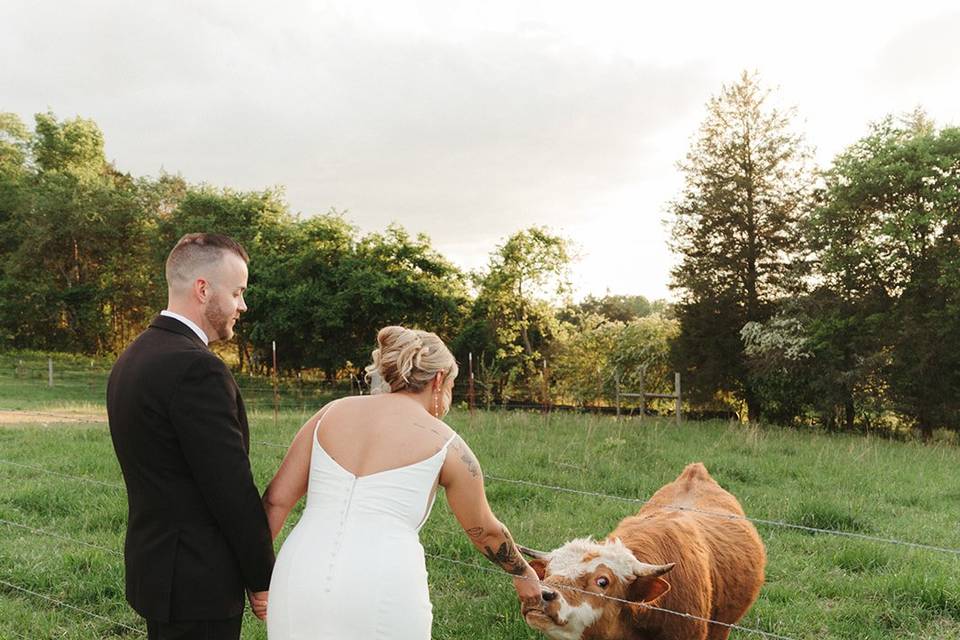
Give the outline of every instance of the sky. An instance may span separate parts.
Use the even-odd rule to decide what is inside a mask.
[[[195,0],[166,2],[5,0],[0,5],[0,108],[31,122],[34,113],[51,110],[60,118],[91,117],[105,133],[107,157],[121,170],[143,177],[177,172],[190,182],[247,190],[283,186],[291,210],[309,216],[336,209],[364,232],[381,230],[392,222],[429,236],[435,248],[463,269],[480,269],[509,235],[532,225],[544,226],[572,241],[577,257],[570,270],[575,298],[612,293],[671,299],[668,273],[677,260],[668,249],[670,200],[677,198],[684,182],[676,164],[684,158],[706,114],[706,102],[745,70],[757,71],[779,106],[796,108],[795,126],[814,149],[820,167],[867,132],[869,122],[922,107],[941,125],[960,125],[960,5],[952,1],[876,2],[702,2],[430,1],[264,2]]]

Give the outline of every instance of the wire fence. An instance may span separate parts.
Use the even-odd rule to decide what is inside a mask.
[[[754,518],[713,512],[677,505],[653,503],[649,500],[546,484],[488,474],[486,478],[495,482],[504,482],[522,485],[537,489],[642,504],[655,504],[662,508],[701,513],[708,516],[729,519],[744,519],[762,525],[787,528],[846,537],[853,537],[870,541],[954,555],[960,554],[960,549],[860,534],[836,530],[816,528],[775,520]],[[121,622],[0,578],[0,584],[8,588],[139,634],[144,635],[143,631]],[[0,525],[78,545],[118,557],[122,555],[119,550],[79,539],[57,532],[0,517]],[[648,609],[735,630],[776,640],[793,640],[789,636],[709,619],[686,612],[671,610],[647,604]],[[57,477],[121,490],[125,485],[74,474],[70,474],[12,460],[0,459],[0,464],[42,473]],[[505,576],[502,571],[438,554],[428,553],[427,557],[437,561],[467,567],[474,571],[493,573]],[[567,586],[557,586],[556,588],[579,592],[598,598],[633,605],[637,603]],[[287,446],[276,443],[257,441],[262,446],[283,448]]]
[[[937,545],[833,529],[812,527],[780,520],[719,513],[678,505],[655,503],[648,499],[617,495],[585,489],[578,489],[517,478],[504,477],[494,473],[484,475],[490,481],[524,486],[536,490],[570,494],[586,497],[621,501],[640,505],[653,504],[662,508],[699,513],[707,516],[728,519],[743,519],[759,525],[855,539],[956,556],[960,554],[960,549]],[[0,578],[0,585],[51,604],[144,636],[144,631],[57,598]],[[78,545],[118,557],[122,555],[119,550],[77,539],[59,532],[7,519],[0,518],[0,525],[35,535]],[[16,460],[0,459],[0,465],[119,490],[124,488],[124,484],[54,470]],[[669,610],[647,605],[652,610],[714,625],[719,625],[742,632],[779,640],[793,640],[787,636],[695,616],[686,612]],[[438,554],[428,553],[427,557],[436,561],[467,567],[475,571],[503,574],[498,570]],[[243,391],[253,396],[246,403],[254,408],[260,399],[257,394],[274,394],[273,386],[250,384]],[[308,399],[301,389],[297,398],[284,398],[286,407],[306,409]],[[288,445],[264,441],[254,441],[257,445],[286,450]],[[633,605],[637,603],[589,592],[591,596]],[[71,384],[81,387],[90,386],[90,381],[72,382],[67,379],[59,383],[66,388]],[[264,400],[264,407],[272,408],[277,404],[275,398],[269,398],[269,404]],[[332,393],[336,387],[311,387],[311,393],[323,388]],[[543,409],[544,405],[527,405],[523,408]],[[106,373],[102,371],[103,377],[97,384],[105,384]],[[581,591],[572,587],[562,587],[575,591]],[[28,380],[43,379],[26,376]],[[0,373],[0,380],[4,380],[4,374]],[[32,372],[24,370],[25,375]]]
[[[274,378],[268,375],[254,375],[248,371],[235,376],[246,406],[255,411],[289,410],[303,412],[316,409],[330,400],[349,395],[369,394],[371,390],[362,375],[335,380],[329,380],[313,375],[283,374]],[[110,367],[102,361],[92,361],[85,367],[73,361],[62,363],[51,358],[44,364],[35,359],[26,361],[0,356],[0,385],[68,399],[104,398]],[[515,399],[490,393],[483,381],[474,379],[475,390],[471,391],[468,376],[460,376],[455,383],[452,400],[456,406],[496,411],[511,410],[544,412],[553,411],[618,415],[617,399],[612,396],[608,400],[589,404],[577,404],[561,399]],[[674,409],[651,402],[642,410],[639,401],[622,400],[620,410],[627,415],[657,415],[669,413]],[[695,412],[688,416],[692,418],[705,417]]]
[[[555,589],[585,594],[601,600],[611,601],[634,606],[638,605],[647,609],[744,632],[771,638],[777,640],[793,640],[792,638],[769,632],[714,620],[691,614],[654,606],[587,591],[567,585],[554,585]],[[55,604],[113,624],[119,627],[145,635],[143,631],[120,622],[65,602],[0,579],[0,584],[21,592],[46,600]],[[28,530],[38,535],[42,535],[79,545],[105,551],[116,556],[123,556],[120,551],[92,544],[57,533],[39,529],[0,518],[0,524]],[[474,571],[494,574],[504,578],[504,571],[494,569],[458,559],[430,553],[425,553],[426,557],[439,561],[467,567]],[[533,578],[520,578],[528,581]]]

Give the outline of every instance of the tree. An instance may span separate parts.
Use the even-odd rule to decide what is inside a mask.
[[[960,326],[956,303],[960,298],[960,217],[960,128],[937,129],[921,110],[897,122],[891,116],[872,126],[869,134],[840,154],[826,174],[821,203],[811,219],[810,236],[820,258],[819,275],[825,285],[839,293],[838,315],[856,320],[864,337],[854,357],[877,361],[895,406],[928,438],[936,426],[960,428]]]
[[[466,349],[482,356],[484,369],[497,372],[497,379],[484,381],[497,387],[498,395],[509,396],[518,392],[532,398],[540,393],[542,385],[534,382],[547,348],[559,329],[554,308],[546,298],[550,296],[561,296],[568,291],[567,272],[571,260],[567,241],[538,226],[514,233],[492,253],[487,271],[477,277],[478,295],[465,331],[472,341],[458,340],[457,349],[461,359]]]
[[[588,296],[578,304],[566,306],[559,314],[561,320],[575,324],[579,324],[582,320],[597,315],[612,321],[627,322],[657,313],[666,312],[667,306],[663,300],[650,301],[642,295],[618,295],[608,294],[602,297]]]
[[[672,247],[682,260],[672,273],[672,287],[681,297],[675,311],[682,327],[673,352],[680,369],[686,372],[687,387],[694,398],[705,402],[719,394],[737,394],[747,403],[750,419],[762,417],[762,405],[748,375],[740,332],[745,323],[763,321],[771,315],[778,301],[796,291],[800,283],[796,277],[800,235],[799,228],[811,190],[812,178],[807,166],[811,155],[800,136],[790,130],[791,111],[783,112],[770,105],[770,91],[762,88],[756,76],[744,72],[737,84],[726,86],[707,104],[707,116],[681,168],[686,183],[680,197],[669,206],[674,217]]]
[[[350,326],[351,312],[343,295],[340,280],[355,249],[357,230],[335,212],[304,220],[291,221],[275,228],[260,242],[257,257],[250,262],[250,285],[247,297],[249,309],[243,320],[244,330],[253,346],[254,356],[261,362],[269,362],[272,341],[277,341],[281,367],[285,369],[319,368],[332,380],[345,361],[344,353],[353,347],[353,333]]]
[[[386,325],[399,324],[426,329],[448,338],[456,333],[467,298],[462,274],[432,248],[426,236],[411,237],[401,226],[391,226],[383,233],[373,233],[358,239],[356,229],[335,212],[283,225],[276,234],[266,235],[259,244],[261,250],[256,260],[251,260],[250,310],[245,321],[256,354],[266,359],[272,340],[278,341],[283,369],[320,368],[330,380],[348,366],[356,373],[368,363],[378,329]]]
[[[618,377],[623,390],[644,389],[648,392],[672,392],[672,369],[670,361],[670,344],[676,337],[679,328],[676,321],[652,314],[626,323],[614,321],[595,315],[589,317],[558,346],[552,378],[558,390],[578,404],[608,402],[615,396]]]
[[[127,318],[125,303],[116,285],[128,275],[116,265],[137,261],[138,251],[147,244],[139,241],[146,224],[145,213],[138,205],[136,183],[104,160],[102,134],[94,122],[78,118],[61,122],[52,113],[36,114],[34,131],[25,146],[25,130],[6,117],[8,135],[18,143],[4,145],[3,196],[6,249],[2,252],[0,319],[7,341],[14,346],[80,351],[90,353],[113,348],[117,320]],[[19,163],[15,180],[7,169]]]

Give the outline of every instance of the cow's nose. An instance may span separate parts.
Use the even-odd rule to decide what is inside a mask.
[[[544,590],[542,592],[542,597],[545,602],[549,602],[555,600],[557,597],[557,592]]]

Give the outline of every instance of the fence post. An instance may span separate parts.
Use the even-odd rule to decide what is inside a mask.
[[[475,399],[474,378],[472,356],[472,352],[468,352],[468,359],[469,374],[468,379],[468,403],[471,416],[475,416]]]
[[[276,341],[272,341],[273,369],[274,406],[274,425],[276,429],[278,421],[279,399],[277,373],[277,356]]]
[[[619,369],[615,369],[615,386],[616,408],[616,419],[619,420],[620,418],[620,376]]]
[[[639,388],[640,405],[639,419],[641,422],[644,418],[646,402],[644,379],[645,380],[646,366],[642,366],[641,369]]]
[[[676,413],[676,420],[678,427],[681,421],[681,388],[680,373],[675,371],[675,377]]]
[[[544,407],[544,412],[550,413],[551,405],[549,393],[548,380],[547,360],[543,359],[543,368],[541,373],[542,383],[542,388]]]
[[[52,357],[48,357],[48,386],[52,388],[54,386],[53,377],[53,364]]]

